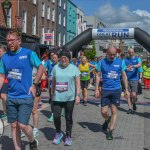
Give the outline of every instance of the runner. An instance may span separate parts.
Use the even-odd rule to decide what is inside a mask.
[[[8,85],[8,81],[6,77],[5,76],[4,83],[1,90],[0,91],[0,97],[2,101],[2,104],[3,108],[2,106],[3,110],[3,113],[0,117],[2,119],[7,119],[6,108],[6,101],[7,95]],[[2,55],[6,53],[6,46],[2,45],[0,45],[0,57],[1,59]]]
[[[63,50],[60,54],[60,63],[56,65],[55,66],[52,72],[53,79],[52,84],[52,92],[53,98],[54,120],[54,124],[56,128],[56,134],[53,141],[54,144],[60,144],[61,141],[63,137],[63,134],[61,130],[61,113],[63,107],[65,109],[66,129],[65,145],[69,145],[68,146],[72,145],[72,140],[71,135],[72,131],[73,121],[72,114],[73,116],[74,103],[79,104],[80,102],[80,72],[78,68],[74,65],[70,64],[70,62],[71,56],[69,51]]]
[[[20,130],[22,130],[26,135],[29,140],[30,144],[30,150],[37,150],[37,144],[36,140],[34,140],[32,127],[29,125],[29,121],[30,117],[33,107],[33,97],[35,97],[36,91],[36,86],[40,79],[43,73],[43,67],[40,60],[34,52],[28,49],[20,47],[21,41],[21,35],[18,31],[14,30],[10,30],[7,35],[6,38],[7,43],[8,47],[8,53],[7,51],[2,57],[0,64],[0,90],[2,86],[4,78],[4,74],[7,76],[8,80],[8,94],[6,103],[8,123],[12,124],[11,125],[11,132],[14,145],[15,149],[17,150],[21,150],[21,137]],[[37,68],[38,68],[37,75],[34,81],[34,83],[32,83],[32,70],[33,66]]]
[[[125,71],[126,67],[124,61],[118,58],[116,58],[116,48],[112,46],[108,48],[107,53],[107,57],[103,59],[97,64],[96,69],[97,70],[101,73],[99,74],[102,75],[102,93],[99,93],[98,84],[99,86],[99,79],[100,77],[97,73],[96,77],[96,81],[95,96],[98,97],[101,95],[102,95],[101,102],[101,113],[105,121],[102,126],[103,131],[104,130],[107,130],[106,139],[109,140],[113,140],[113,132],[115,125],[117,117],[118,106],[120,105],[121,87],[120,83],[120,79],[121,73],[125,83],[126,94],[129,95],[128,89],[127,86],[127,77]],[[108,112],[109,108],[110,105],[111,113],[111,117],[110,117]],[[109,125],[110,122],[110,127]]]
[[[96,68],[95,67],[95,66],[89,63],[88,62],[86,56],[83,56],[81,59],[81,64],[79,65],[79,69],[81,73],[81,79],[80,77],[81,82],[81,86],[83,99],[83,105],[86,106],[87,106],[88,92],[88,90],[87,90],[90,78],[90,67]]]
[[[132,48],[131,47],[128,51],[128,53],[129,57],[125,58],[125,63],[127,67],[126,72],[128,80],[128,84],[129,84],[128,86],[130,94],[130,97],[128,98],[127,99],[129,110],[128,108],[127,114],[132,114],[134,109],[135,110],[137,109],[136,105],[137,97],[137,90],[138,86],[139,74],[138,68],[142,67],[141,66],[141,59],[138,57],[134,55],[134,49]],[[133,110],[132,109],[132,104],[133,106]]]

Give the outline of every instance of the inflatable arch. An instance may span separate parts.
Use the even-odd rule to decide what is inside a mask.
[[[81,50],[83,45],[87,45],[91,40],[99,40],[116,39],[134,39],[140,44],[147,50],[150,52],[150,35],[146,32],[143,30],[139,28],[127,28],[121,29],[113,28],[115,29],[109,28],[111,29],[107,28],[94,29],[90,28],[88,29],[76,37],[65,45],[62,47],[73,52],[77,52]]]

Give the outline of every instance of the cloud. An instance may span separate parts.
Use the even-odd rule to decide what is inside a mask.
[[[138,9],[134,11],[129,10],[129,8],[127,6],[123,5],[119,8],[114,8],[110,3],[106,3],[106,4],[100,7],[99,8],[95,13],[101,20],[106,26],[106,27],[121,28],[135,27],[139,27],[144,30],[147,31],[150,35],[150,12],[149,12],[145,10],[140,10]]]

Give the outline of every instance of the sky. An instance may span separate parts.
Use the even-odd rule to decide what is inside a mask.
[[[135,27],[139,27],[143,30],[144,30],[150,34],[150,0],[72,0],[72,2],[80,8],[80,9],[84,11],[85,15],[89,16],[94,15],[100,18],[101,21],[109,28],[122,28]]]

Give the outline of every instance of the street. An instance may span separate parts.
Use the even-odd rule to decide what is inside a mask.
[[[50,108],[48,102],[48,93],[42,93],[43,104],[43,108],[39,111],[40,116],[39,121],[39,132],[40,134],[38,138],[39,142],[38,150],[42,150],[59,150],[57,149],[64,150],[119,150],[141,150],[145,149],[146,150],[150,149],[150,106],[149,99],[144,98],[144,94],[138,96],[137,111],[133,115],[129,115],[125,112],[128,109],[126,101],[122,98],[120,107],[119,108],[118,118],[116,127],[114,131],[114,140],[110,141],[106,140],[105,133],[103,132],[101,127],[104,121],[101,116],[100,109],[97,105],[99,101],[93,96],[94,92],[94,89],[89,89],[89,102],[87,106],[80,105],[76,105],[74,111],[74,123],[72,136],[73,140],[72,146],[68,147],[64,146],[63,140],[60,145],[53,145],[52,142],[55,133],[55,129],[53,123],[54,122],[47,122],[47,117],[51,115]],[[3,139],[0,143],[0,150],[14,150],[11,135],[10,129],[10,125],[6,124],[5,131]],[[29,150],[29,145],[26,137],[22,139],[22,150]],[[62,116],[62,130],[65,134],[65,120]],[[32,126],[32,115],[30,123]],[[2,106],[0,103],[0,109]]]

